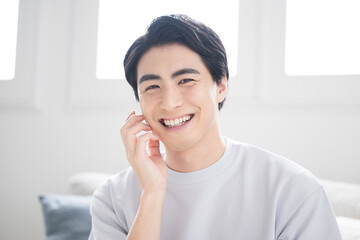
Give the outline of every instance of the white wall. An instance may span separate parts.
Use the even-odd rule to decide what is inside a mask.
[[[34,56],[30,56],[35,62],[34,76],[35,84],[34,97],[30,99],[30,104],[7,104],[3,102],[0,109],[0,240],[44,239],[44,230],[40,206],[37,199],[39,195],[45,193],[68,193],[68,178],[74,173],[86,171],[109,172],[115,173],[128,166],[121,143],[119,131],[125,117],[133,107],[121,105],[97,107],[90,105],[83,107],[76,107],[69,104],[70,78],[72,69],[70,64],[72,55],[73,37],[74,4],[69,0],[45,1],[35,0],[29,4],[39,7],[39,22],[36,34],[37,46]],[[360,109],[358,104],[341,105],[337,104],[296,104],[268,102],[260,97],[252,98],[246,97],[246,82],[255,81],[253,69],[244,67],[237,78],[230,81],[230,93],[221,115],[222,131],[227,136],[257,145],[288,157],[312,171],[317,177],[360,183],[358,171],[360,167],[360,148],[356,146],[360,141]],[[240,59],[240,63],[245,63],[249,56],[245,54]],[[249,43],[255,40],[251,38],[243,41]],[[123,91],[131,91],[130,86]]]

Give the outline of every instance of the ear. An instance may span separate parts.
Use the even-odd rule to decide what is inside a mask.
[[[226,77],[223,77],[221,81],[217,87],[217,101],[218,103],[223,102],[227,94],[228,82]]]

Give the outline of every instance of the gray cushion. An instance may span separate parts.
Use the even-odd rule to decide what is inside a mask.
[[[89,211],[91,199],[91,196],[62,195],[40,195],[39,200],[42,206],[44,220],[47,240],[87,240],[91,230],[91,217]]]

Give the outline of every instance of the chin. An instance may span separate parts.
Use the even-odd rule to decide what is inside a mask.
[[[180,141],[177,139],[172,140],[166,139],[161,139],[166,149],[171,151],[178,152],[183,152],[188,150],[192,148],[193,144],[194,145],[192,140],[190,139],[184,139],[181,141]]]

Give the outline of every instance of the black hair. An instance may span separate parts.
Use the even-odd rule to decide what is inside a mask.
[[[186,46],[198,54],[209,71],[213,79],[218,86],[221,82],[223,77],[229,78],[229,72],[227,62],[227,58],[225,49],[218,35],[211,29],[202,23],[195,20],[186,15],[178,14],[176,15],[162,16],[155,19],[153,21],[148,28],[146,34],[138,38],[131,46],[125,55],[124,66],[126,79],[133,89],[136,99],[139,100],[137,85],[137,66],[140,59],[143,55],[153,47],[166,45],[176,43]],[[225,100],[218,104],[218,109],[221,109]]]

